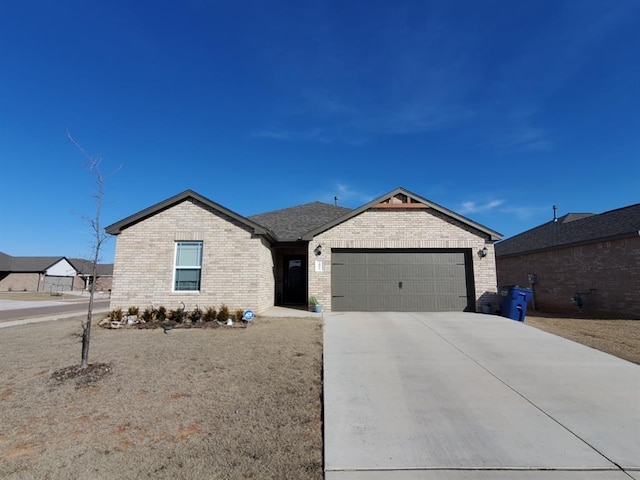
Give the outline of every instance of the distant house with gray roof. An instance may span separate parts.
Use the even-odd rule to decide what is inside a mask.
[[[640,203],[598,214],[586,213],[571,213],[495,244],[498,285],[508,285],[533,286],[535,308],[542,311],[576,313],[582,310],[583,315],[628,318],[640,318]]]
[[[77,259],[68,259],[64,257],[42,256],[12,256],[0,251],[0,291],[20,291],[62,293],[60,292],[88,289],[91,281],[87,279],[90,274],[89,262]],[[98,269],[98,273],[100,289],[108,290],[110,288],[113,264],[100,264]]]
[[[72,258],[68,261],[73,265],[76,270],[76,277],[74,281],[74,290],[82,289],[88,291],[93,280],[93,262],[85,259]],[[109,292],[112,286],[113,270],[113,263],[108,264],[98,263],[96,267],[95,291],[100,292]]]
[[[117,236],[111,308],[163,306],[172,310],[184,305],[188,308],[226,305],[232,310],[249,308],[258,313],[274,305],[306,308],[310,297],[315,297],[328,311],[476,311],[489,302],[495,305],[497,293],[493,243],[502,238],[499,233],[400,187],[353,210],[319,201],[245,217],[191,190],[185,191],[110,225],[105,231]]]

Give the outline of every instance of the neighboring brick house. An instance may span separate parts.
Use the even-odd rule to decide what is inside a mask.
[[[0,252],[0,291],[19,291],[59,293],[67,291],[76,291],[88,288],[87,275],[89,262],[77,259],[68,259],[64,257],[36,256],[16,257]],[[110,289],[113,264],[99,264],[98,269],[98,284],[106,290]]]
[[[69,260],[70,262],[75,268],[77,272],[74,282],[74,290],[83,290],[88,291],[91,285],[93,277],[93,270],[92,268],[93,262],[85,259],[80,259],[74,258]],[[110,292],[112,286],[113,268],[113,264],[96,264],[96,274],[95,287],[94,291],[105,293]]]
[[[542,311],[575,313],[581,311],[586,316],[640,318],[640,203],[595,215],[590,213],[568,214],[496,244],[496,260],[499,285],[511,285],[530,286],[530,279],[534,280],[533,287],[535,308]]]
[[[56,293],[72,290],[76,271],[69,261],[64,257],[13,257],[0,252],[0,291],[28,291],[33,292],[42,291]]]
[[[253,216],[244,217],[192,191],[188,190],[107,227],[107,232],[117,236],[111,308],[158,306],[175,309],[183,301],[187,308],[226,305],[231,309],[251,308],[258,313],[274,305],[306,306],[309,296],[315,296],[327,310],[403,311],[476,310],[486,303],[495,303],[497,291],[493,243],[501,238],[500,234],[402,188],[398,188],[354,210],[319,202],[315,202]]]

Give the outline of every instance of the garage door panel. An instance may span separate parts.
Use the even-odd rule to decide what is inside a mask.
[[[358,295],[362,296],[367,295],[367,284],[363,282],[352,282],[344,289],[343,294],[346,295],[354,295],[352,296]]]
[[[395,295],[397,288],[397,283],[394,281],[377,281],[373,282],[368,282],[366,292],[368,295],[379,296],[390,296]]]
[[[333,310],[338,311],[462,311],[468,307],[469,300],[467,282],[467,265],[464,251],[446,252],[417,252],[395,251],[355,252],[347,251],[332,252],[332,282]]]
[[[73,277],[69,277],[53,276],[45,275],[42,290],[48,292],[56,292],[71,291],[73,288]]]
[[[387,308],[389,308],[388,312],[389,311],[403,311],[402,304],[402,299],[396,296],[377,295],[369,298],[360,300],[366,307],[366,311],[383,311]]]
[[[397,277],[398,273],[397,269],[391,268],[387,266],[383,265],[369,265],[366,271],[366,277],[369,279],[379,279],[392,278]]]

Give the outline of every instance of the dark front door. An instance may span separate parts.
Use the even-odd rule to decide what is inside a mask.
[[[284,257],[284,273],[283,304],[306,304],[307,274],[306,256],[302,255],[289,255]]]

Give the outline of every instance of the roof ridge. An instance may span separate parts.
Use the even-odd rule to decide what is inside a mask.
[[[598,215],[591,212],[570,212],[558,218],[558,223],[569,223],[586,219]],[[571,218],[576,217],[578,218]]]
[[[317,204],[330,207],[348,210],[351,210],[351,208],[332,204],[327,202],[317,201],[308,202],[291,206],[254,214],[247,216],[247,218],[250,218],[262,215],[285,211]]]
[[[611,213],[622,210],[640,206],[640,202],[637,203],[622,207],[620,207],[607,211],[595,215],[602,215]]]
[[[638,203],[595,214],[570,213],[561,217],[556,221],[549,221],[527,230],[496,244],[496,254],[500,256],[524,254],[542,250],[565,247],[570,245],[602,241],[607,239],[624,238],[637,234],[640,229],[640,203]]]

